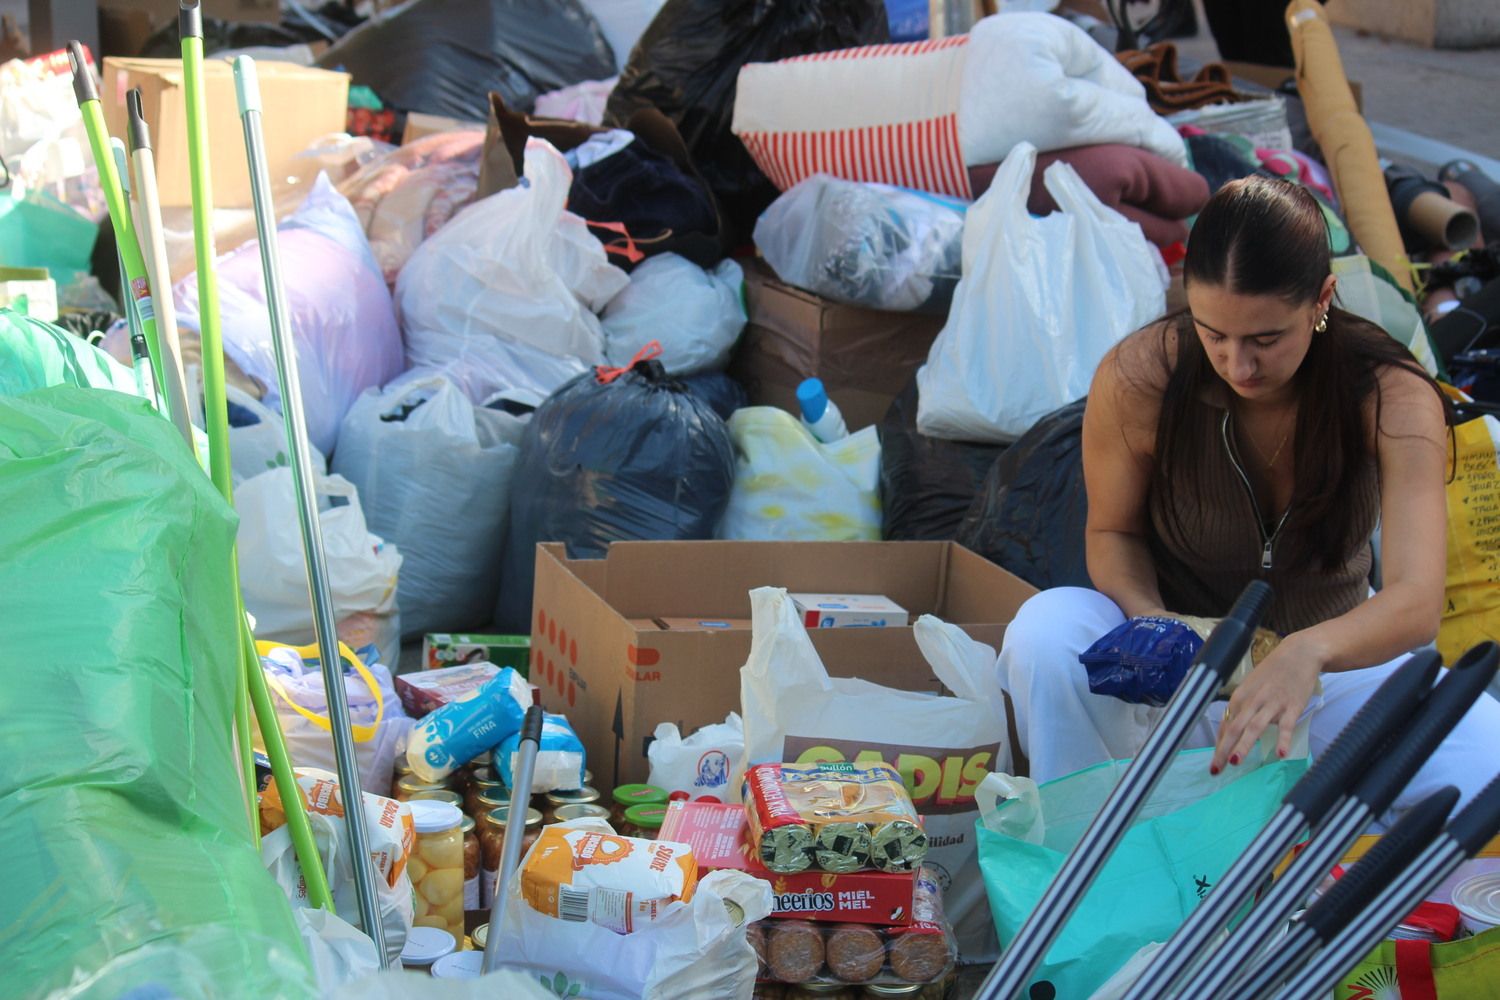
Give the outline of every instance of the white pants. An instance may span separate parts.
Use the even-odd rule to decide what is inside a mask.
[[[1030,777],[1042,783],[1107,760],[1134,756],[1164,709],[1093,694],[1078,656],[1102,636],[1125,621],[1122,611],[1108,598],[1090,589],[1066,587],[1047,590],[1026,601],[1008,627],[998,665],[1001,683],[1013,699],[1021,748],[1030,759]],[[1500,771],[1500,701],[1485,693],[1394,802],[1393,814],[1400,813],[1445,785],[1457,786],[1465,804]],[[1388,663],[1364,669],[1322,674],[1322,695],[1315,695],[1303,717],[1308,723],[1310,754],[1316,759],[1380,685],[1410,654],[1405,654]],[[1191,731],[1183,747],[1213,746],[1227,702],[1214,701]]]

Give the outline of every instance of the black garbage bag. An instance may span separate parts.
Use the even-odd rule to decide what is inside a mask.
[[[687,387],[690,392],[708,405],[718,416],[727,421],[735,411],[748,405],[748,394],[740,383],[724,372],[702,372],[697,374],[678,377]]]
[[[882,534],[886,540],[951,540],[956,537],[960,523],[980,489],[989,470],[1006,446],[956,441],[925,436],[917,430],[918,391],[915,376],[896,398],[879,426],[881,445],[881,497],[883,516]]]
[[[727,425],[711,408],[654,360],[646,360],[606,383],[593,371],[574,378],[546,400],[535,412],[522,440],[507,529],[496,622],[503,632],[529,631],[536,543],[545,541],[565,543],[570,557],[601,557],[611,541],[710,539],[726,507],[734,478],[735,456]]]
[[[265,46],[279,48],[300,44],[332,41],[346,34],[365,20],[344,5],[330,0],[314,11],[309,3],[304,6],[304,14],[289,10],[281,23],[225,20],[211,17],[203,17],[203,49],[206,56],[226,50]],[[181,58],[180,30],[177,17],[170,17],[142,46],[141,56],[151,58]]]
[[[1041,589],[1062,586],[1091,587],[1085,559],[1085,533],[1087,506],[1082,467],[1081,438],[1085,400],[1078,400],[1043,417],[996,460],[961,524],[956,541]]]
[[[889,41],[889,32],[883,0],[668,0],[636,45],[607,106],[605,123],[624,127],[633,112],[644,106],[655,106],[675,122],[696,165],[717,197],[735,244],[748,237],[756,219],[778,194],[730,130],[739,70],[745,64]]]
[[[578,0],[416,0],[375,18],[345,36],[318,59],[317,66],[351,72],[354,83],[369,86],[387,104],[404,111],[415,111],[480,122],[487,121],[489,90],[499,92],[511,108],[529,112],[538,95],[586,80],[606,80],[615,74],[614,56],[596,20]]]

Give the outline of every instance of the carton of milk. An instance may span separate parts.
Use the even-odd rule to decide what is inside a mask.
[[[861,627],[901,627],[908,625],[908,612],[883,595],[852,595],[793,593],[788,595],[793,601],[806,628]]]

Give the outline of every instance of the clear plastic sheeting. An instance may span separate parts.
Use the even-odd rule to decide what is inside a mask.
[[[7,861],[0,902],[6,996],[116,999],[136,984],[187,999],[220,996],[231,982],[240,996],[313,997],[310,969],[287,903],[256,854],[240,782],[231,724],[237,683],[236,609],[229,569],[236,519],[185,447],[176,429],[141,400],[107,391],[58,386],[0,401],[0,644],[20,673],[0,690],[0,850]]]
[[[779,197],[763,214],[754,229],[757,248],[783,281],[843,303],[887,310],[945,312],[960,277],[964,210],[963,203],[887,185],[855,182],[820,174],[807,178]]]
[[[535,411],[522,442],[501,573],[502,583],[496,617],[501,632],[529,630],[537,542],[564,542],[571,557],[602,557],[611,541],[710,539],[729,501],[735,466],[733,446],[725,422],[681,382],[667,376],[659,362],[646,359],[624,373],[584,374],[566,385]]]

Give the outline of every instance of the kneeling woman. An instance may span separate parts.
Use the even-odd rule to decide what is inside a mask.
[[[1279,750],[1286,755],[1298,720],[1308,716],[1311,752],[1320,753],[1383,680],[1415,649],[1434,640],[1444,607],[1447,427],[1451,406],[1405,348],[1373,324],[1333,306],[1335,286],[1323,217],[1311,195],[1287,182],[1252,177],[1226,185],[1201,213],[1190,236],[1184,268],[1188,310],[1130,335],[1107,356],[1094,378],[1083,427],[1083,458],[1088,502],[1087,563],[1096,591],[1074,588],[1047,590],[1024,605],[1008,631],[1000,662],[1001,678],[1015,702],[1020,739],[1038,782],[1137,751],[1161,710],[1091,694],[1079,654],[1128,617],[1169,614],[1222,617],[1249,580],[1265,579],[1275,592],[1265,625],[1284,637],[1225,703],[1214,702],[1187,745],[1215,745],[1211,769],[1237,766],[1267,727],[1279,727]],[[1471,797],[1500,769],[1500,703],[1485,694],[1397,802],[1398,811],[1449,782]],[[1381,527],[1383,587],[1371,596],[1372,536]]]

